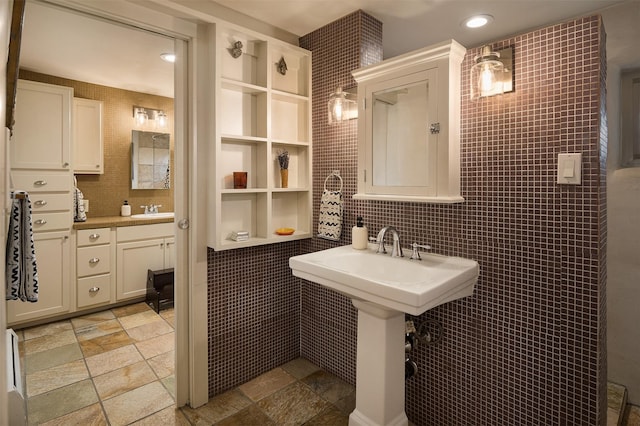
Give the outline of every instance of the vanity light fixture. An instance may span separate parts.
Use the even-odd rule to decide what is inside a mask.
[[[328,123],[331,125],[336,124],[339,122],[344,121],[358,117],[357,104],[356,100],[354,98],[354,94],[344,90],[339,86],[336,91],[330,94],[328,104]]]
[[[172,53],[162,53],[160,56],[163,61],[171,63],[175,63],[176,59],[176,55]]]
[[[488,97],[513,91],[513,48],[509,47],[498,51],[493,51],[489,45],[486,45],[481,48],[480,54],[474,58],[476,63],[472,66],[470,74],[470,96],[471,100],[476,100],[482,97]]]
[[[168,124],[168,118],[166,113],[162,110],[144,107],[134,106],[133,109],[135,128],[140,129],[148,128],[159,129],[165,129]]]

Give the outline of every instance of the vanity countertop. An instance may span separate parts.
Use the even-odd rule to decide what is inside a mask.
[[[73,229],[79,230],[82,229],[87,229],[111,227],[118,227],[144,225],[162,223],[169,223],[174,222],[174,218],[141,219],[134,219],[130,217],[114,216],[106,216],[104,217],[90,217],[84,222],[74,222]]]

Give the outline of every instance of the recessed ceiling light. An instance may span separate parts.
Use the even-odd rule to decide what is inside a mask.
[[[176,55],[172,53],[162,53],[160,56],[162,60],[166,61],[167,62],[174,63],[176,59]]]
[[[478,28],[484,26],[489,23],[493,20],[493,16],[484,14],[482,15],[476,15],[469,18],[464,21],[464,25],[468,28]]]

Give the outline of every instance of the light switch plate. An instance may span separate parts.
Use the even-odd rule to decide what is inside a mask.
[[[565,154],[558,154],[557,173],[557,184],[581,184],[581,153],[567,153]]]

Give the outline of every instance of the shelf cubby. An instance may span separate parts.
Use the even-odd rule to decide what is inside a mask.
[[[307,98],[272,93],[271,106],[271,135],[272,139],[281,141],[302,142],[309,142],[309,119],[310,115],[309,108],[309,102]]]
[[[221,77],[225,79],[233,80],[263,87],[267,87],[267,42],[247,35],[239,32],[224,32],[219,37],[219,47],[221,50]],[[232,56],[231,51],[238,40],[242,43],[242,54],[236,58]]]
[[[285,192],[272,192],[272,220],[270,232],[274,235],[277,228],[291,228],[295,229],[294,235],[305,235],[310,234],[310,222],[305,218],[311,214],[309,201],[310,193],[307,191],[289,191]]]
[[[270,187],[275,190],[280,189],[298,189],[307,190],[309,187],[310,166],[309,159],[309,146],[281,143],[272,143],[272,157],[274,166],[272,170],[271,183]],[[278,160],[278,154],[285,149],[289,153],[288,178],[288,188],[282,188],[280,170]]]
[[[267,92],[252,86],[226,84],[222,86],[220,98],[222,107],[220,112],[221,116],[221,130],[223,134],[242,136],[259,137],[267,137],[267,125],[266,121],[267,111]]]
[[[230,234],[234,231],[248,231],[251,239],[256,240],[267,238],[268,233],[266,217],[262,212],[267,209],[268,193],[252,192],[240,192],[238,193],[224,193],[221,197],[221,239],[233,243],[234,241],[230,240]]]
[[[272,50],[271,63],[272,61],[272,88],[275,90],[303,96],[309,96],[309,91],[308,78],[310,74],[310,56],[307,54],[302,54],[297,50],[291,49],[287,47],[277,47]],[[277,63],[284,57],[287,67],[286,75],[279,74]]]
[[[267,188],[267,145],[266,141],[252,140],[246,140],[235,138],[223,138],[220,147],[220,152],[221,160],[217,164],[220,188],[224,190],[229,189],[233,189],[233,172],[247,172],[247,189],[263,188]]]

